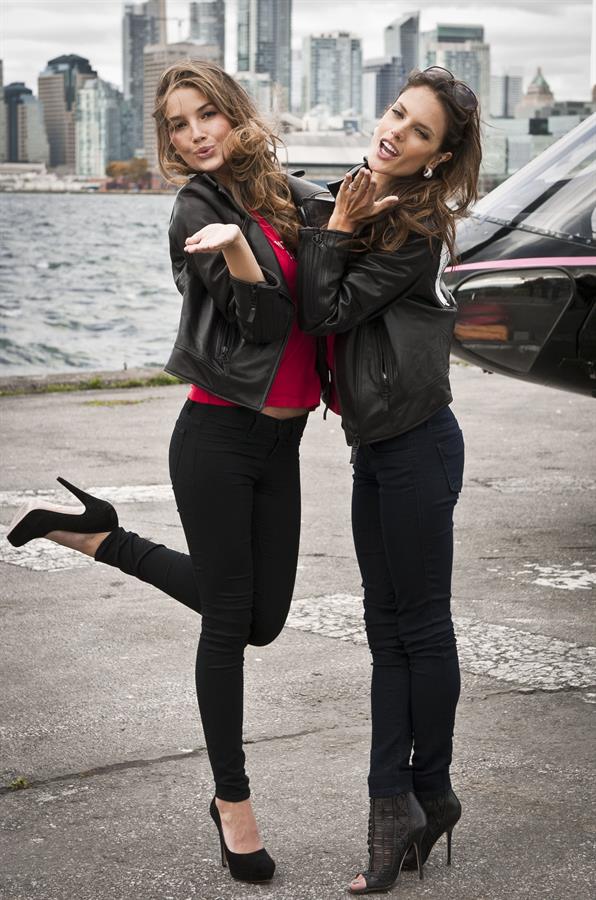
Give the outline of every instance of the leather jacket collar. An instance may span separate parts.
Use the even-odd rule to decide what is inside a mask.
[[[336,198],[344,178],[340,179],[329,183],[327,185],[330,192]],[[346,174],[356,175],[359,170],[364,167],[368,168],[368,162],[367,157],[363,157],[363,162],[356,165],[351,168]]]

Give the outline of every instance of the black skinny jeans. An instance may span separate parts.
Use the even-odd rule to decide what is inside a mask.
[[[453,549],[453,512],[462,484],[464,456],[463,436],[453,413],[446,406],[421,425],[395,438],[360,446],[355,462],[352,515],[355,546],[363,581],[365,626],[373,664],[371,691],[372,725],[369,791],[371,797],[387,797],[414,790],[419,793],[439,792],[448,789],[455,713],[460,689],[458,658],[450,608]]]
[[[248,643],[261,646],[269,643],[281,632],[289,611],[297,566],[300,524],[299,446],[307,415],[280,420],[242,408],[218,407],[186,401],[175,427],[170,446],[170,475],[189,550],[189,556],[153,543],[121,528],[111,533],[96,552],[96,560],[113,565],[153,585],[203,616],[196,663],[197,698],[218,798],[239,802],[251,796],[242,746],[244,649]]]

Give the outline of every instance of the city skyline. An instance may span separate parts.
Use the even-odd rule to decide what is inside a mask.
[[[389,22],[407,12],[420,11],[420,31],[430,30],[440,22],[483,24],[491,51],[493,75],[511,68],[521,68],[525,88],[540,65],[557,99],[588,99],[595,76],[590,70],[590,37],[593,26],[591,0],[578,0],[568,3],[549,3],[542,0],[502,0],[498,3],[459,2],[447,5],[429,2],[397,3],[386,0],[348,0],[341,3],[330,0],[324,7],[315,0],[293,0],[292,47],[299,48],[305,35],[341,30],[349,31],[362,38],[364,60],[383,55],[383,30]],[[117,0],[38,0],[6,3],[0,56],[4,61],[4,83],[23,81],[36,92],[38,75],[51,57],[66,53],[75,53],[88,58],[103,79],[122,86],[121,28],[124,2]],[[174,41],[187,39],[189,30],[189,3],[185,0],[168,0],[168,40]],[[226,30],[226,69],[236,72],[236,1],[228,0]],[[508,16],[503,14],[509,9],[515,16],[515,34]],[[313,16],[317,27],[312,27]]]

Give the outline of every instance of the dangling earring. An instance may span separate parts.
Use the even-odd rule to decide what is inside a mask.
[[[429,166],[428,166],[424,169],[423,174],[424,179],[429,179],[433,177],[433,169]]]

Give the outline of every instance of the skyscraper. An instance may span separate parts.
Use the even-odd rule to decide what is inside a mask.
[[[336,32],[331,34],[311,35],[305,38],[303,44],[303,106],[305,113],[317,105],[326,106],[331,114],[335,115],[349,111],[354,115],[359,115],[362,110],[362,52],[361,39],[347,32]]]
[[[191,2],[189,7],[190,21],[190,39],[199,43],[220,47],[221,53],[218,63],[223,66],[225,59],[225,0],[198,0],[198,2]]]
[[[253,99],[259,111],[264,114],[270,113],[274,107],[274,100],[273,85],[269,73],[239,72],[235,74],[235,79]]]
[[[400,57],[406,77],[412,69],[419,67],[419,12],[407,13],[391,23],[384,29],[385,56],[391,58]]]
[[[100,177],[105,175],[107,165],[110,161],[123,159],[123,95],[116,87],[101,79],[97,78],[86,82],[79,91],[76,112],[76,171],[78,175]]]
[[[439,24],[435,29],[422,35],[422,66],[438,65],[450,70],[454,75],[467,83],[475,92],[479,99],[482,113],[490,109],[490,45],[484,42],[484,27],[477,25]]]
[[[406,74],[400,57],[382,57],[368,60],[363,63],[362,94],[362,111],[365,124],[369,127],[382,115],[389,105],[393,103],[405,81]]]
[[[47,164],[49,160],[49,148],[44,126],[42,109],[38,99],[33,96],[32,90],[26,87],[23,82],[8,84],[3,90],[3,97],[5,102],[7,133],[7,162],[42,162]]]
[[[8,149],[7,144],[8,139],[6,117],[6,106],[4,101],[3,84],[3,61],[0,59],[0,163],[6,161]]]
[[[540,67],[538,67],[535,75],[516,107],[514,114],[516,118],[530,118],[534,116],[537,109],[553,106],[554,102],[554,96],[547,81],[544,76]]]
[[[49,61],[46,68],[38,78],[39,99],[43,107],[45,126],[50,149],[50,167],[65,166],[74,172],[76,159],[75,142],[75,116],[77,93],[86,80],[96,78],[97,74],[92,68],[87,59],[72,54],[58,57]]]
[[[20,82],[14,82],[3,88],[3,97],[6,113],[7,137],[7,161],[12,162],[20,162],[19,149],[18,107],[22,104],[24,98],[33,94],[32,90],[26,87],[24,83]]]
[[[277,93],[280,110],[288,110],[290,106],[291,78],[291,22],[292,0],[238,0],[237,39],[237,71],[261,74],[269,74],[273,83],[273,90]]]
[[[148,0],[148,2],[125,5],[122,26],[123,89],[124,99],[130,102],[131,118],[130,127],[131,133],[130,137],[132,146],[135,150],[143,148],[143,112],[144,92],[143,83],[144,63],[143,54],[145,46],[167,44],[167,31],[166,4],[165,0]]]
[[[516,107],[521,100],[523,92],[523,80],[521,71],[516,72],[511,71],[501,75],[491,76],[491,87],[490,110],[491,116],[498,118],[510,118],[514,117]]]

